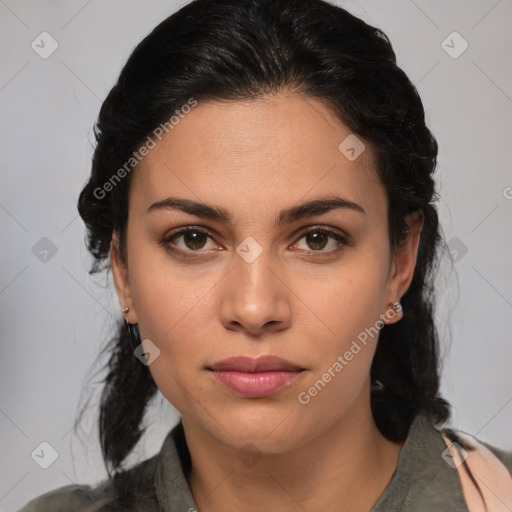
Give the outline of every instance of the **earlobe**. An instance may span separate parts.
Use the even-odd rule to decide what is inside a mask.
[[[131,293],[127,267],[122,260],[118,235],[115,231],[111,241],[110,252],[110,260],[114,282],[124,319],[130,323],[134,324],[138,322],[137,319]]]
[[[416,265],[420,239],[420,234],[423,227],[424,219],[423,211],[417,211],[407,215],[405,219],[408,227],[406,237],[396,249],[393,261],[394,272],[392,274],[388,283],[388,306],[386,311],[383,316],[385,323],[390,324],[397,322],[403,317],[404,313],[400,304],[400,300],[409,288],[413,278]],[[393,312],[390,316],[389,311]]]

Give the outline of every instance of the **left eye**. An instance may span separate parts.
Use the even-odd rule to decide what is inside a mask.
[[[343,245],[347,245],[346,238],[339,233],[326,229],[313,228],[304,233],[299,240],[304,239],[309,248],[316,252],[332,252],[328,250],[324,251],[329,242],[329,238],[334,240],[333,246],[330,250],[334,251],[338,249]],[[293,244],[297,246],[297,243]]]

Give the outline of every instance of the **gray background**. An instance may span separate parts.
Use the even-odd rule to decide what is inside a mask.
[[[105,477],[96,437],[97,402],[101,376],[89,371],[120,312],[109,278],[87,275],[91,260],[83,243],[84,229],[76,210],[77,197],[88,175],[94,142],[92,129],[101,104],[134,46],[156,25],[176,9],[176,1],[75,0],[71,1],[0,0],[0,57],[1,161],[0,218],[2,237],[0,257],[1,425],[0,510],[15,510],[31,498],[53,488],[74,482],[94,483]],[[512,0],[364,0],[337,3],[385,31],[393,42],[400,64],[418,88],[425,105],[429,125],[439,141],[440,153],[437,179],[441,196],[439,209],[446,239],[457,254],[453,273],[446,264],[439,280],[441,301],[438,319],[446,353],[442,390],[453,405],[453,425],[494,444],[512,450],[512,271],[512,176],[510,170],[512,139],[511,38]],[[130,460],[145,458],[156,452],[177,415],[160,394],[148,418],[148,432]],[[49,469],[42,469],[30,455],[45,440],[59,455]],[[45,30],[59,43],[56,51],[44,60],[30,45]],[[92,400],[76,436],[72,430],[78,406],[91,394]],[[466,40],[469,47],[455,58]]]

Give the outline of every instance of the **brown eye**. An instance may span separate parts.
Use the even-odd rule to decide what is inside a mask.
[[[204,246],[208,237],[204,233],[197,231],[189,231],[181,235],[185,244],[189,249],[196,250],[202,249]]]
[[[312,227],[302,234],[301,238],[294,244],[296,248],[307,251],[331,254],[340,250],[344,246],[348,246],[349,244],[347,238],[341,234],[330,229],[316,227]],[[300,241],[304,239],[306,248],[300,246]],[[332,241],[332,245],[328,248],[328,244]]]
[[[205,252],[209,249],[214,249],[218,247],[214,242],[213,237],[207,232],[197,228],[189,227],[188,228],[177,230],[169,234],[162,239],[160,243],[163,246],[172,253],[186,257],[196,257],[201,255],[201,253]],[[209,238],[213,244],[210,248],[207,245]]]
[[[314,250],[320,250],[324,248],[328,242],[329,237],[326,233],[322,232],[311,232],[306,235],[306,240],[309,247]]]

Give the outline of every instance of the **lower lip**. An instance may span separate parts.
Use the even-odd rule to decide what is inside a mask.
[[[216,379],[229,388],[244,396],[251,397],[262,397],[270,395],[276,392],[297,378],[301,372],[281,371],[276,371],[256,372],[252,373],[239,371],[214,371],[212,372]]]

